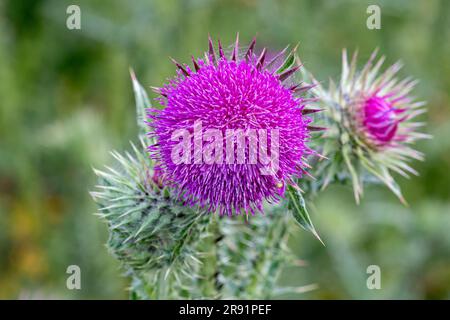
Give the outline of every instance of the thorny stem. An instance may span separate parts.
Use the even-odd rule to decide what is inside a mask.
[[[199,272],[200,279],[199,280],[199,284],[203,298],[211,298],[216,299],[220,298],[220,284],[218,279],[220,272],[218,265],[218,247],[220,239],[219,217],[213,216],[210,221],[207,232],[211,235],[203,239],[203,244],[200,248],[200,250],[206,253],[202,261]]]
[[[219,225],[216,220],[216,227],[214,231],[216,231],[215,236],[214,242],[215,258],[215,262],[214,283],[215,289],[217,293],[217,298],[220,299],[221,297],[221,290],[223,285],[220,282],[219,275],[220,277],[219,262],[218,264],[219,259],[218,254],[218,246],[220,246],[220,243],[224,236],[221,232],[220,226]]]

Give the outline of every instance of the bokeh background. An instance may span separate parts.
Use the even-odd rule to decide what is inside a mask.
[[[361,59],[367,59],[373,49],[378,46],[390,64],[401,58],[405,65],[401,75],[411,75],[421,80],[416,95],[429,102],[429,113],[422,118],[429,123],[425,130],[434,136],[433,140],[421,142],[418,147],[427,157],[425,162],[415,164],[421,175],[409,180],[399,179],[410,206],[404,207],[385,188],[377,186],[369,188],[360,206],[355,205],[349,187],[331,187],[314,202],[313,218],[327,246],[323,246],[306,232],[298,231],[292,239],[293,250],[308,264],[304,267],[286,270],[280,282],[301,285],[315,283],[320,287],[312,292],[283,298],[381,299],[385,298],[450,299],[450,2],[445,0],[356,1],[234,0],[141,1],[97,0],[0,0],[0,298],[126,299],[127,279],[123,278],[117,263],[105,250],[106,226],[93,215],[96,208],[88,193],[96,183],[91,169],[112,162],[108,150],[127,148],[136,135],[133,94],[128,69],[133,68],[144,85],[160,85],[175,72],[168,56],[187,63],[191,54],[197,57],[206,49],[208,33],[226,43],[232,43],[238,30],[243,43],[258,33],[259,44],[281,49],[287,44],[300,42],[299,52],[306,67],[324,81],[339,74],[341,48],[359,49]],[[80,265],[82,273],[82,290],[66,289],[66,267],[73,264]],[[366,286],[366,267],[373,264],[380,266],[382,273],[382,290],[368,290]],[[368,4],[378,4],[382,11],[382,30],[366,29],[367,9]],[[72,3],[81,7],[81,30],[68,30],[66,9]]]

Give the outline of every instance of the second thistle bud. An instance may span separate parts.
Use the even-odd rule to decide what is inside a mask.
[[[404,202],[400,189],[390,173],[395,172],[406,177],[410,174],[418,174],[408,163],[410,159],[423,160],[423,155],[409,146],[418,140],[429,136],[415,131],[419,124],[412,120],[424,112],[424,102],[414,101],[410,94],[417,82],[408,78],[400,81],[395,77],[401,66],[398,62],[379,74],[379,71],[384,61],[384,57],[375,62],[376,52],[372,54],[369,60],[362,69],[357,69],[356,53],[349,64],[345,49],[342,60],[342,72],[340,81],[337,85],[332,80],[328,90],[318,84],[313,90],[324,108],[325,122],[330,129],[324,137],[322,149],[322,154],[330,160],[326,165],[325,176],[323,183],[324,187],[336,179],[342,179],[343,173],[352,181],[355,197],[358,202],[363,192],[363,185],[366,180],[370,180],[374,177],[382,182],[387,186]]]

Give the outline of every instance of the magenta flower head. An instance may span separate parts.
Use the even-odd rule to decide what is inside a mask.
[[[400,62],[390,67],[381,77],[359,92],[359,97],[355,99],[353,110],[356,123],[359,127],[359,132],[367,144],[371,145],[373,149],[381,150],[401,148],[410,140],[417,137],[417,133],[412,132],[416,125],[408,121],[425,111],[419,108],[424,104],[421,102],[413,102],[408,93],[414,88],[416,81],[409,79],[399,82],[393,78],[400,67]],[[383,58],[376,64],[381,65]],[[418,156],[418,152],[413,152],[414,156]]]
[[[376,50],[371,56],[369,60],[362,69],[358,70],[356,64],[357,54],[355,53],[349,65],[346,52],[344,49],[343,58],[342,75],[338,85],[331,81],[329,89],[325,89],[319,85],[313,89],[321,102],[324,106],[327,124],[331,128],[327,132],[326,146],[323,155],[329,158],[333,164],[328,167],[329,171],[325,180],[325,186],[336,176],[342,177],[345,171],[353,184],[355,197],[357,201],[362,194],[364,181],[369,181],[375,178],[380,180],[390,188],[400,199],[404,201],[399,188],[390,172],[395,172],[406,177],[410,174],[418,174],[408,163],[412,159],[422,160],[424,155],[410,147],[415,141],[429,136],[415,131],[421,124],[412,120],[424,112],[424,102],[414,101],[410,94],[417,82],[408,78],[400,81],[395,77],[401,67],[401,63],[394,64],[381,73],[379,71],[384,61],[384,57],[375,62]],[[340,168],[339,163],[345,165]]]
[[[148,109],[149,126],[156,143],[148,148],[159,164],[165,182],[174,188],[179,196],[189,204],[206,208],[210,211],[228,215],[263,211],[263,201],[276,202],[283,196],[286,184],[294,184],[293,179],[302,175],[307,167],[306,157],[314,152],[307,146],[311,120],[306,114],[316,111],[306,109],[307,100],[300,95],[310,87],[293,84],[293,77],[300,66],[296,64],[295,49],[285,57],[285,50],[268,58],[267,50],[263,49],[259,54],[255,54],[255,39],[244,50],[240,51],[238,37],[230,53],[225,53],[219,41],[216,51],[210,38],[209,50],[202,59],[192,59],[193,68],[174,61],[178,75],[161,88],[153,88],[161,97],[157,99],[165,107],[160,110]]]

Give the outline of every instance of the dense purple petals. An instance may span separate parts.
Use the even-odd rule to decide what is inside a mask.
[[[178,75],[160,90],[162,97],[158,99],[165,108],[161,110],[149,110],[151,133],[157,140],[156,144],[149,148],[151,153],[159,162],[165,181],[178,191],[178,195],[189,204],[205,207],[212,212],[217,211],[221,214],[255,213],[262,210],[263,201],[276,202],[284,193],[285,184],[292,182],[292,177],[299,177],[305,168],[304,159],[311,151],[306,144],[309,137],[308,126],[310,119],[302,114],[305,106],[302,98],[295,97],[293,91],[284,86],[280,78],[264,68],[264,53],[259,56],[253,55],[254,45],[253,41],[246,60],[228,60],[222,53],[216,58],[211,43],[209,50],[209,61],[195,60],[195,72],[187,66],[179,66]],[[173,148],[179,142],[172,139],[173,131],[185,129],[193,136],[194,124],[201,120],[203,134],[208,129],[218,129],[226,140],[226,129],[241,129],[246,132],[251,129],[279,130],[279,164],[276,172],[271,175],[262,175],[260,162],[239,164],[235,163],[174,163],[172,154]],[[194,157],[196,140],[194,136],[190,154]],[[246,161],[249,157],[250,147],[247,143],[245,151]],[[272,137],[269,132],[266,145],[270,146]],[[209,142],[202,141],[204,149]],[[262,143],[258,135],[258,147]],[[225,156],[226,150],[224,141],[223,153]],[[234,154],[239,153],[236,147]]]

